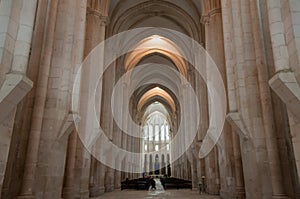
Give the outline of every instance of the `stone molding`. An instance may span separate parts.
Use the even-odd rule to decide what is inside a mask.
[[[101,22],[101,24],[106,25],[109,23],[109,17],[102,14],[99,10],[88,7],[87,8],[87,15],[94,15],[98,17],[99,17],[99,18]]]
[[[61,140],[64,137],[68,137],[72,132],[75,129],[74,118],[78,118],[78,117],[76,114],[74,117],[74,113],[69,113],[66,117],[60,129],[59,133],[57,137],[57,140]]]
[[[232,128],[237,132],[241,139],[248,140],[250,135],[245,123],[244,122],[239,112],[229,112],[226,117],[227,121],[231,124]]]
[[[28,93],[32,88],[33,87],[33,83],[28,77],[23,74],[19,73],[10,73],[6,75],[6,79],[2,86],[0,90],[0,111],[1,109],[0,116],[0,122],[2,122],[9,114]]]
[[[280,98],[286,105],[287,107],[295,117],[300,118],[300,88],[299,84],[296,79],[294,72],[293,72],[289,70],[282,70],[284,71],[280,71],[273,76],[269,81],[269,84],[272,89]]]
[[[221,8],[217,8],[215,9],[214,9],[210,11],[209,12],[207,15],[202,15],[201,18],[201,23],[204,24],[209,24],[209,22],[212,16],[219,13],[220,15],[222,12]]]

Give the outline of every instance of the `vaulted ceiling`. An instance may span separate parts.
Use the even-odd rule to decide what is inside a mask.
[[[131,38],[128,42],[129,53],[122,58],[125,72],[126,72],[142,64],[148,64],[149,68],[131,76],[133,79],[136,75],[141,79],[145,80],[150,79],[157,79],[157,85],[149,84],[149,85],[137,90],[135,102],[136,109],[144,114],[148,114],[145,111],[155,102],[159,102],[166,107],[167,112],[163,112],[168,118],[178,112],[178,100],[173,93],[163,87],[159,82],[171,82],[177,78],[180,83],[180,78],[174,72],[175,69],[188,80],[188,65],[181,55],[184,50],[176,42],[177,40],[171,35],[160,35],[157,33],[152,35],[142,36],[138,35]],[[131,29],[147,27],[156,27],[174,30],[184,34],[199,42],[203,40],[202,36],[201,21],[201,0],[110,0],[108,15],[109,19],[107,30],[107,35],[111,36]],[[178,91],[178,86],[174,85],[174,89]]]

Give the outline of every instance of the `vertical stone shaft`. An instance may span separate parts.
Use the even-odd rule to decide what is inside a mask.
[[[98,0],[91,3],[89,0],[87,9],[86,28],[84,57],[88,56],[91,51],[98,46],[101,42],[105,40],[105,33],[106,17],[99,9],[97,5]],[[91,167],[92,168],[90,175],[90,196],[95,197],[103,194],[104,190],[104,186],[99,183],[104,182],[104,178],[101,172],[105,172],[102,163],[98,162],[93,156],[91,159]],[[96,115],[101,117],[101,113],[102,107],[101,108],[102,99],[101,101],[102,95],[102,81],[97,86],[96,99],[95,104],[96,102]],[[104,55],[96,60],[92,59],[91,61],[100,62],[98,66],[102,66],[104,63]],[[97,79],[91,82],[88,74],[86,81],[82,83],[94,84]],[[87,73],[91,74],[96,71],[90,71]],[[99,68],[100,73],[104,68]],[[91,63],[93,66],[98,63]]]
[[[233,24],[232,7],[230,0],[221,0],[222,6],[222,12],[224,40],[225,57],[226,63],[225,61],[226,67],[227,84],[228,106],[229,112],[238,112],[237,91],[235,74],[236,68],[236,61],[234,55],[235,51],[234,40]],[[239,136],[234,131],[232,134],[232,141],[234,161],[235,177],[235,182],[236,196],[239,198],[245,198],[244,183],[240,149]]]
[[[65,169],[65,175],[64,186],[62,192],[62,198],[66,199],[70,199],[75,197],[74,194],[74,183],[73,185],[75,168],[76,152],[77,136],[77,132],[75,131],[73,131],[70,136],[68,142],[67,157]]]
[[[281,10],[281,0],[267,0],[269,19],[270,31],[272,43],[272,48],[274,56],[276,72],[287,70],[290,70],[289,63],[288,50],[285,42],[284,27]]]
[[[35,100],[36,102],[33,110],[31,130],[30,131],[28,145],[27,153],[25,163],[24,176],[23,176],[21,192],[19,193],[20,198],[25,197],[33,197],[33,192],[35,173],[37,163],[38,159],[38,152],[43,116],[46,99],[48,82],[48,78],[50,69],[51,61],[51,57],[53,49],[54,33],[55,26],[56,22],[56,17],[58,2],[56,1],[52,1],[48,10],[48,16],[46,36],[46,42],[42,53],[41,68],[39,74],[36,90]]]
[[[17,37],[15,45],[15,49],[12,67],[12,71],[14,72],[18,72],[24,74],[26,73],[30,51],[32,36],[34,25],[36,13],[37,5],[37,0],[32,0],[26,1],[22,1],[22,9],[21,9],[19,25]]]
[[[281,168],[280,163],[278,146],[277,141],[277,137],[273,118],[273,114],[271,100],[271,95],[267,77],[268,77],[267,69],[266,60],[263,53],[263,47],[262,45],[263,41],[261,40],[262,36],[260,33],[261,30],[258,17],[258,6],[256,1],[250,1],[250,9],[252,21],[254,45],[256,56],[256,62],[258,73],[258,79],[260,95],[260,98],[262,105],[263,120],[266,138],[266,142],[269,161],[269,167],[271,175],[272,184],[273,192],[273,197],[279,197],[286,196],[284,189]]]

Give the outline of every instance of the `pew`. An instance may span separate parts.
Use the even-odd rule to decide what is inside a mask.
[[[192,189],[192,182],[187,180],[179,179],[171,177],[172,178],[164,177],[162,178],[160,178],[160,180],[165,190],[166,189]]]
[[[121,190],[126,189],[145,190],[148,190],[150,186],[150,182],[149,180],[151,179],[145,178],[138,178],[140,179],[128,180],[121,182]]]

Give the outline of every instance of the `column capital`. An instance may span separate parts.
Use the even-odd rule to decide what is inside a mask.
[[[93,15],[99,17],[101,25],[107,25],[109,21],[109,17],[105,15],[104,16],[100,10],[89,7],[87,7],[87,16],[89,15]]]
[[[214,16],[214,15],[219,13],[220,14],[222,13],[222,9],[220,8],[215,8],[211,10],[208,12],[208,13],[201,16],[201,23],[205,24],[209,24],[210,19]]]

